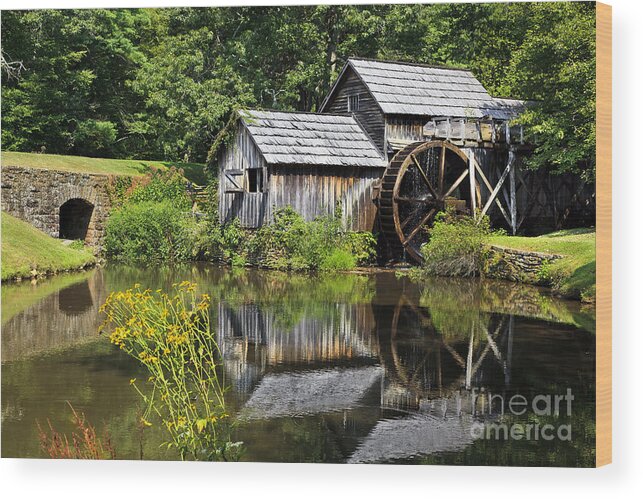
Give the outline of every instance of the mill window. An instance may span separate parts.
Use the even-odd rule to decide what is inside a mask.
[[[248,178],[248,192],[252,192],[256,193],[259,192],[263,192],[263,168],[253,168],[247,170]]]
[[[348,111],[350,112],[354,112],[359,111],[360,104],[359,95],[360,94],[353,94],[348,96]]]

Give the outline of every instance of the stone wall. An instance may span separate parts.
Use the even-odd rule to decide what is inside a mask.
[[[495,246],[490,247],[492,253],[489,265],[486,271],[486,275],[491,278],[507,280],[517,282],[523,282],[535,284],[545,284],[542,282],[541,270],[544,264],[551,262],[562,257],[558,255],[528,251]]]
[[[103,245],[105,224],[111,205],[108,193],[109,177],[104,175],[11,166],[3,166],[1,173],[1,204],[2,210],[27,222],[53,237],[61,237],[61,207],[67,203],[66,207],[73,206],[73,209],[63,209],[63,217],[69,217],[64,224],[67,227],[78,227],[72,234],[83,234],[86,244],[99,248]],[[81,213],[79,206],[84,207],[85,212]]]

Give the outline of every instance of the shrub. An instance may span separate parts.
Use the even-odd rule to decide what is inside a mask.
[[[463,276],[467,277],[483,274],[488,251],[485,244],[491,233],[488,217],[483,217],[479,222],[468,216],[459,216],[452,211],[438,214],[433,226],[429,231],[429,241],[421,248],[424,259],[423,269],[430,274],[449,276]]]
[[[348,251],[355,257],[356,265],[361,265],[361,266],[374,264],[376,261],[377,253],[376,249],[377,245],[377,238],[370,232],[346,232],[346,238],[345,245]]]
[[[324,258],[321,263],[319,269],[327,271],[336,271],[353,269],[357,264],[357,259],[350,251],[339,248],[333,250],[327,255]]]
[[[151,172],[141,177],[137,177],[133,179],[130,187],[124,193],[126,203],[158,202],[171,201],[179,208],[185,210],[189,210],[192,204],[186,188],[187,184],[183,174],[182,170],[172,167],[168,169],[160,169],[152,168]]]
[[[290,206],[276,210],[272,223],[263,226],[243,244],[238,244],[237,250],[246,251],[251,262],[257,265],[274,269],[289,270],[343,270],[354,268],[358,263],[366,263],[372,260],[374,254],[375,240],[371,234],[358,235],[344,229],[339,211],[333,215],[327,215],[308,222]]]
[[[194,234],[197,229],[195,220],[170,201],[158,202],[146,202],[126,205],[113,211],[106,224],[106,234],[105,247],[107,256],[115,259],[129,261],[144,261],[165,260],[182,261],[194,258],[196,249],[193,243]]]

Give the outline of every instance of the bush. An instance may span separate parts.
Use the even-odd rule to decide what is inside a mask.
[[[320,265],[320,270],[331,271],[349,270],[356,267],[357,263],[356,257],[350,252],[344,249],[334,249],[323,259]]]
[[[187,183],[181,170],[172,167],[166,170],[157,169],[153,168],[151,172],[141,177],[137,177],[133,179],[130,187],[124,193],[126,203],[132,203],[172,201],[178,207],[184,210],[190,210],[192,203],[186,188]]]
[[[348,250],[355,258],[356,264],[361,266],[374,264],[376,261],[377,253],[376,249],[377,245],[377,238],[370,232],[346,232],[346,238],[345,245]]]
[[[245,251],[250,262],[263,267],[285,270],[343,270],[354,268],[358,263],[363,264],[372,262],[375,252],[375,238],[370,234],[360,234],[347,231],[343,228],[340,212],[318,218],[311,222],[307,221],[291,207],[285,207],[276,211],[273,222],[260,228],[242,244],[243,239],[232,241],[223,241],[227,248],[234,248],[234,252]],[[232,229],[224,228],[224,234]]]
[[[106,252],[107,256],[115,259],[129,261],[146,261],[163,260],[182,261],[194,258],[196,249],[193,243],[194,232],[198,230],[196,222],[191,215],[184,212],[171,201],[158,202],[146,202],[126,205],[113,211],[107,222],[106,229]]]
[[[429,231],[429,241],[421,248],[424,259],[423,269],[430,274],[448,276],[461,276],[468,277],[483,274],[488,251],[486,243],[491,233],[488,217],[483,217],[479,222],[468,216],[459,216],[453,212],[439,213],[433,226]]]

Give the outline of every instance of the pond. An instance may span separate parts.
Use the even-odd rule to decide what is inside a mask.
[[[2,285],[2,457],[42,457],[37,426],[72,432],[69,403],[101,432],[108,432],[119,459],[177,459],[177,455],[160,446],[164,436],[157,424],[142,431],[138,424],[141,409],[138,396],[128,380],[146,376],[141,367],[96,332],[100,321],[98,309],[110,291],[126,289],[137,283],[152,289],[171,289],[172,283],[190,279],[212,296],[212,319],[221,348],[229,409],[239,420],[235,436],[244,443],[243,461],[322,462],[551,466],[593,466],[595,457],[595,320],[592,310],[583,310],[578,303],[555,299],[539,288],[495,281],[433,279],[419,285],[392,272],[314,276],[252,270],[235,270],[206,264],[180,267],[137,268],[114,265],[84,273],[60,276],[37,283]]]

